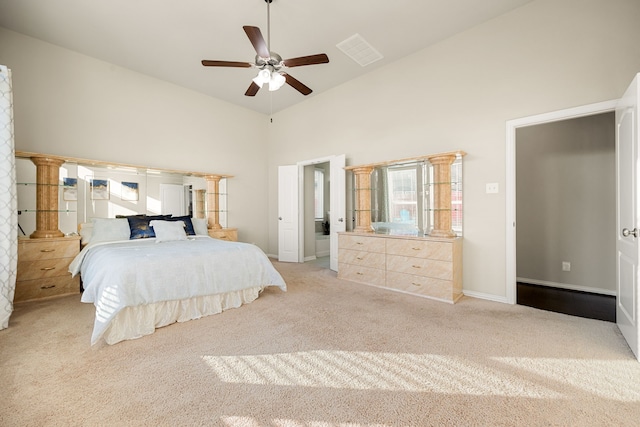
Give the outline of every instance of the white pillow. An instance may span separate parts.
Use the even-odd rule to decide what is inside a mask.
[[[156,243],[167,241],[183,240],[187,240],[187,237],[185,229],[185,223],[182,221],[173,221],[153,220],[148,223],[153,229],[156,237]]]
[[[126,218],[92,218],[93,225],[90,239],[90,243],[105,242],[123,240],[129,240],[130,236],[130,229],[128,221]]]
[[[81,243],[83,246],[89,243],[90,242],[93,229],[93,223],[81,223],[79,229],[79,233],[81,237]]]
[[[194,230],[196,235],[208,235],[207,220],[204,218],[191,218]]]

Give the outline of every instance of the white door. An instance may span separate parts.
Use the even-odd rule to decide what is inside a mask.
[[[331,157],[330,164],[330,257],[330,270],[338,271],[338,233],[346,231],[346,224],[345,215],[346,211],[345,204],[345,193],[346,189],[345,174],[345,154]]]
[[[278,175],[278,257],[279,261],[288,262],[299,262],[298,249],[298,238],[299,234],[298,225],[298,165],[288,165],[286,166],[279,166]]]
[[[161,215],[165,215],[182,216],[186,214],[185,189],[183,185],[173,184],[160,184]]]
[[[616,248],[617,262],[617,284],[616,317],[618,326],[634,354],[640,359],[639,342],[638,307],[639,302],[638,279],[640,223],[638,219],[638,189],[637,185],[638,149],[638,123],[639,73],[633,81],[624,95],[620,100],[616,109],[616,162],[617,172],[616,185],[617,207],[617,244]]]

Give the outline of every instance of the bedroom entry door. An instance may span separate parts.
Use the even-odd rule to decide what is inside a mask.
[[[288,165],[286,166],[279,166],[278,175],[278,260],[284,262],[299,262],[299,237],[298,214],[298,165]]]
[[[618,103],[616,110],[616,167],[617,171],[616,184],[617,215],[616,272],[617,291],[616,304],[616,321],[620,330],[634,354],[640,361],[640,353],[639,349],[640,333],[638,317],[638,307],[640,303],[640,293],[638,289],[640,227],[638,187],[638,148],[640,141],[639,132],[638,100],[640,96],[639,73]]]

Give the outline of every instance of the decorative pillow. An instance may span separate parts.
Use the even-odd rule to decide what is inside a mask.
[[[108,218],[92,218],[92,230],[91,232],[90,243],[103,242],[122,240],[129,240],[130,228],[126,219]]]
[[[125,219],[128,223],[130,231],[130,239],[134,239],[151,238],[156,237],[153,229],[149,223],[152,219],[145,217],[129,217]]]
[[[183,221],[153,220],[149,222],[155,233],[156,243],[167,241],[184,240],[188,239],[185,230],[185,225]]]
[[[208,235],[207,219],[203,218],[191,218],[194,230],[196,235]]]
[[[194,227],[192,221],[191,217],[187,216],[176,216],[178,217],[170,216],[172,217],[165,219],[168,221],[183,221],[184,223],[185,230],[187,235],[195,235]]]

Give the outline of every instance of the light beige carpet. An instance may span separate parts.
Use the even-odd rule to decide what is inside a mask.
[[[640,364],[635,360],[614,324],[469,298],[452,305],[337,280],[333,272],[310,265],[274,263],[289,285],[288,293],[269,288],[252,304],[211,317],[158,329],[154,335],[113,345],[89,346],[94,306],[80,303],[78,296],[18,305],[7,329],[0,332],[0,425],[5,426],[165,426],[267,426],[271,427],[406,426],[635,426],[640,424]]]

